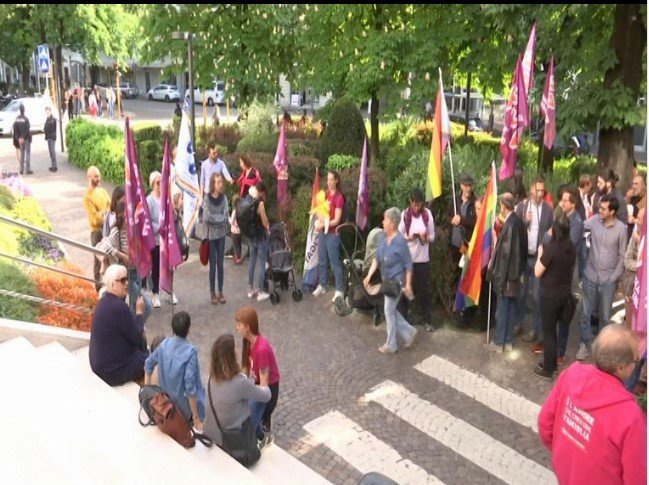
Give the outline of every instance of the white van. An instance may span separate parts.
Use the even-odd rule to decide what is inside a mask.
[[[205,95],[205,100],[208,106],[213,106],[216,104],[221,105],[225,103],[225,83],[222,81],[214,81],[213,87],[209,88],[204,91]],[[194,88],[194,102],[202,105],[203,99],[203,92],[198,88]],[[187,89],[186,96],[190,95],[189,94],[189,89]]]
[[[39,132],[43,131],[46,118],[45,109],[47,106],[52,107],[51,100],[46,97],[41,97],[37,98],[20,98],[12,101],[0,111],[0,135],[12,135],[13,125],[17,116],[20,114],[19,107],[22,104],[25,108],[25,115],[28,119],[30,123],[30,133]]]

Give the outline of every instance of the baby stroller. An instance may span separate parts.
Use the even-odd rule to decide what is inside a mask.
[[[283,222],[278,222],[270,225],[269,248],[267,263],[268,263],[264,281],[264,291],[270,293],[270,299],[272,304],[280,303],[280,296],[276,289],[278,285],[283,290],[288,290],[290,285],[293,289],[292,296],[294,301],[299,302],[302,298],[302,291],[297,288],[294,275],[293,262],[293,255],[289,240],[287,228]],[[272,282],[272,291],[268,290]]]
[[[346,316],[354,309],[365,311],[373,311],[375,326],[380,322],[383,312],[383,295],[380,290],[381,282],[381,277],[378,270],[372,277],[370,288],[366,289],[363,284],[363,279],[367,274],[374,258],[380,242],[384,235],[383,231],[379,228],[372,229],[368,235],[367,242],[363,243],[362,238],[356,225],[347,223],[338,226],[336,230],[341,236],[341,240],[345,241],[342,245],[344,255],[343,264],[344,288],[344,299],[337,299],[334,303],[334,309],[339,316]],[[345,237],[347,232],[354,231],[353,240],[353,248],[350,252],[347,240],[351,241],[351,236]]]

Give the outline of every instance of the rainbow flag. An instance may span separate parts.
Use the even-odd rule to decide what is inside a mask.
[[[454,305],[456,311],[461,311],[467,306],[477,305],[479,301],[482,282],[482,272],[489,262],[493,245],[493,226],[496,218],[497,200],[496,171],[494,162],[492,164],[490,178],[482,202],[482,209],[478,218],[465,258],[465,262],[459,282]]]
[[[444,152],[451,138],[450,122],[443,90],[442,77],[440,68],[439,75],[439,84],[436,102],[434,122],[430,154],[428,167],[426,189],[426,197],[428,200],[439,197],[442,192],[442,163]]]

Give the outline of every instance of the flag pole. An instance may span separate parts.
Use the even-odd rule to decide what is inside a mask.
[[[458,213],[457,209],[456,192],[455,184],[454,179],[454,172],[452,158],[452,148],[450,138],[449,140],[448,148],[449,156],[451,173],[452,185],[452,194],[454,210],[454,214],[457,215]]]
[[[490,334],[491,312],[492,290],[492,284],[490,281],[489,285],[488,302],[488,308],[487,329],[487,343],[489,343],[490,339]]]

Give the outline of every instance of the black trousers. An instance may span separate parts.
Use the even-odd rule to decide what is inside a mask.
[[[429,262],[424,263],[413,263],[413,276],[412,287],[415,299],[412,303],[403,297],[400,303],[405,311],[401,311],[401,307],[397,308],[408,322],[408,312],[413,303],[419,304],[422,311],[423,317],[422,324],[431,324],[431,287],[429,269]]]
[[[271,430],[271,416],[277,404],[279,392],[279,382],[274,384],[268,384],[271,392],[271,400],[267,403],[261,422],[266,432]]]
[[[241,258],[242,256],[242,235],[240,234],[234,234],[234,232],[231,236],[232,240],[232,245],[235,259],[236,258]]]
[[[556,361],[557,359],[557,322],[562,327],[569,326],[570,322],[566,323],[562,321],[562,316],[570,294],[568,291],[566,294],[559,297],[555,295],[551,297],[541,295],[540,301],[541,305],[541,315],[543,339],[544,348],[543,357],[543,367],[546,372],[554,372],[557,367]],[[567,330],[564,327],[563,331]]]
[[[152,293],[159,294],[159,287],[160,265],[160,246],[156,246],[151,250],[152,264],[151,274],[152,286]],[[147,281],[146,277],[142,279],[142,289],[147,289]]]
[[[101,268],[101,261],[98,256],[95,255],[93,259],[94,260],[93,267],[93,274],[95,281],[95,286],[97,291],[102,287],[100,270]],[[102,232],[101,228],[96,230],[92,230],[90,236],[91,244],[94,248],[102,239]]]

